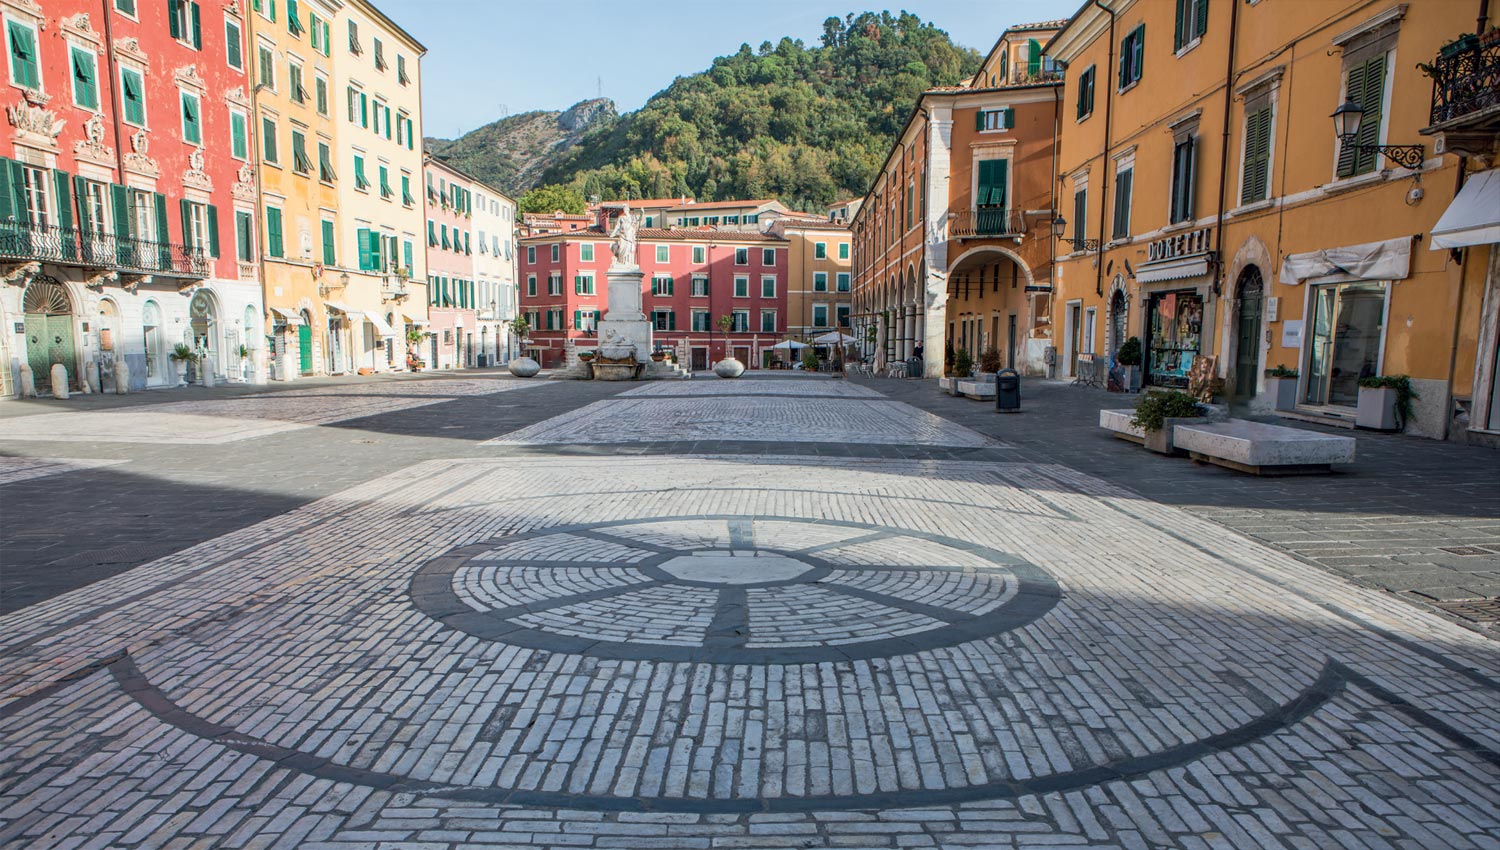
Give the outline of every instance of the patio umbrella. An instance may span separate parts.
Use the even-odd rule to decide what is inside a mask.
[[[831,345],[842,344],[847,345],[857,343],[858,339],[840,332],[830,332],[814,338],[813,343],[820,345]]]
[[[807,344],[793,340],[785,340],[770,347],[771,349],[782,350],[791,350],[805,348],[809,346]]]

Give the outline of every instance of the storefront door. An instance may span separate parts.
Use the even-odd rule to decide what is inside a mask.
[[[1250,399],[1256,395],[1257,387],[1263,311],[1263,283],[1259,270],[1251,265],[1240,277],[1238,300],[1239,306],[1236,345],[1234,394],[1238,399]]]
[[[1150,385],[1168,387],[1186,387],[1193,360],[1201,352],[1202,337],[1203,299],[1194,289],[1152,295],[1148,302],[1146,329],[1146,380]]]
[[[297,327],[299,350],[299,367],[301,375],[311,375],[313,368],[312,327],[305,321]]]
[[[1378,375],[1385,309],[1386,283],[1362,282],[1315,286],[1312,295],[1311,323],[1305,365],[1307,378],[1304,402],[1313,405],[1357,406],[1359,378]]]

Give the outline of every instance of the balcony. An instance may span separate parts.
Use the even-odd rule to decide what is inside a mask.
[[[949,226],[950,238],[961,239],[965,238],[1020,237],[1027,231],[1021,211],[1001,208],[982,208],[951,214]]]
[[[209,276],[211,263],[203,250],[182,245],[52,225],[11,222],[0,223],[0,259],[27,262],[37,261],[138,274],[162,275],[201,279]]]
[[[1481,147],[1488,148],[1495,134],[1500,134],[1500,33],[1492,29],[1482,37],[1468,36],[1445,47],[1431,65],[1420,66],[1434,81],[1429,127],[1423,130],[1424,135],[1445,134],[1450,142],[1461,141],[1458,137],[1478,135],[1485,138],[1474,139]],[[1453,153],[1464,153],[1463,145],[1446,147]]]

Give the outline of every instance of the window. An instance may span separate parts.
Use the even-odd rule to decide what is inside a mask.
[[[535,297],[537,293],[537,278],[535,274],[528,274],[526,280],[526,293],[528,297]]]
[[[28,216],[31,223],[43,228],[47,227],[51,222],[48,198],[50,190],[48,180],[50,173],[38,168],[22,165],[23,188]]]
[[[303,85],[303,70],[301,65],[289,62],[289,93],[293,102],[300,104],[305,104],[307,100],[307,93]]]
[[[1073,250],[1082,250],[1087,218],[1087,187],[1074,191],[1073,199],[1074,203],[1073,210]]]
[[[258,64],[258,81],[259,85],[274,91],[276,87],[276,81],[274,55],[272,49],[264,45],[257,45]]]
[[[378,168],[379,185],[381,197],[387,200],[394,198],[394,190],[390,184],[388,167],[381,164]]]
[[[983,208],[1006,209],[1009,160],[996,159],[977,162],[976,207]]]
[[[526,262],[529,264],[536,264],[536,249],[534,245],[528,245],[526,248]]]
[[[708,297],[709,293],[709,278],[702,276],[694,276],[691,280],[691,297]]]
[[[652,295],[657,296],[670,296],[674,294],[674,280],[672,276],[668,275],[654,275],[652,279]]]
[[[320,141],[318,146],[319,152],[319,180],[325,183],[333,183],[336,178],[331,159],[331,149],[329,144]]]
[[[575,294],[580,295],[595,295],[595,284],[593,274],[581,274],[574,277],[575,289]]]
[[[293,37],[300,36],[304,29],[301,23],[298,0],[286,0],[286,14],[288,31]]]
[[[1271,137],[1272,113],[1268,98],[1265,105],[1254,108],[1253,98],[1247,98],[1247,112],[1245,122],[1245,138],[1241,194],[1241,204],[1248,204],[1269,198],[1269,169]]]
[[[315,103],[318,114],[325,116],[329,116],[329,106],[328,81],[323,77],[320,76],[315,79]]]
[[[692,264],[703,264],[706,260],[706,246],[696,245],[692,247]]]
[[[282,225],[282,211],[275,207],[266,207],[267,238],[266,247],[269,256],[279,258],[284,257],[284,251]]]
[[[264,116],[262,120],[263,154],[263,159],[266,163],[274,165],[279,163],[277,144],[277,123],[272,119]]]
[[[760,314],[760,331],[767,333],[775,333],[777,330],[777,313],[773,310],[762,310]]]
[[[121,87],[122,109],[125,122],[140,127],[146,127],[146,116],[143,80],[139,71],[131,68],[121,68]]]
[[[670,262],[670,246],[666,245],[657,245],[655,248],[655,258],[657,263],[665,264]]]
[[[735,310],[731,312],[732,320],[731,332],[742,333],[749,332],[749,310]]]
[[[73,97],[76,105],[95,110],[99,109],[99,96],[96,58],[94,52],[75,46],[70,50],[73,84]]]
[[[777,279],[773,276],[763,276],[761,280],[761,298],[776,298]]]
[[[653,326],[656,331],[664,331],[675,330],[675,312],[669,309],[657,309],[652,312]]]
[[[181,207],[185,247],[217,256],[217,235],[210,222],[209,207],[203,204],[186,201],[182,201]]]
[[[333,220],[321,220],[322,252],[323,262],[326,267],[336,267],[336,245],[335,226]]]
[[[817,328],[823,328],[828,327],[828,305],[824,304],[815,304],[813,307],[813,326]]]
[[[814,272],[813,279],[813,290],[819,292],[826,292],[828,289],[828,283],[827,272]]]
[[[362,46],[359,39],[357,22],[351,20],[348,24],[348,40],[350,53],[354,55],[362,55]]]
[[[381,234],[368,228],[359,228],[357,232],[358,268],[365,271],[379,271],[383,269],[382,245]]]
[[[584,243],[580,245],[580,260],[583,262],[594,262],[594,245],[591,243]]]
[[[549,275],[548,286],[548,296],[554,296],[561,295],[562,291],[561,276],[560,272],[553,272]]]
[[[1001,131],[1014,128],[1014,111],[1012,107],[996,110],[980,110],[976,112],[976,131],[983,132]]]
[[[1142,75],[1143,61],[1144,24],[1141,24],[1125,36],[1121,43],[1119,66],[1119,89],[1122,91],[1132,86],[1139,81]]]
[[[1115,193],[1114,216],[1112,238],[1117,239],[1127,238],[1130,234],[1130,214],[1133,173],[1133,167],[1119,170],[1115,176]]]
[[[850,244],[846,242],[838,244],[838,259],[843,260],[848,260],[850,257]]]
[[[814,246],[814,259],[827,259],[827,246],[825,242],[816,242]]]
[[[738,275],[733,278],[733,296],[737,298],[743,298],[748,297],[748,286],[749,278],[746,276]]]
[[[836,321],[838,326],[842,328],[848,328],[850,324],[850,319],[851,307],[848,305],[837,305],[835,309],[836,313]]]
[[[710,330],[711,326],[709,312],[705,310],[693,310],[691,313],[691,330],[697,332],[705,332]]]
[[[559,243],[552,243],[550,247],[551,249],[551,262],[555,263],[560,261],[560,255],[561,247]]]
[[[738,266],[749,264],[749,248],[735,248],[735,259],[734,264]]]
[[[1206,31],[1207,10],[1208,0],[1176,0],[1176,9],[1174,39],[1174,51],[1180,51],[1185,47],[1192,46]]]
[[[314,13],[309,13],[309,26],[312,48],[326,57],[330,55],[331,49],[331,23],[320,18]]]
[[[354,157],[354,168],[355,188],[359,191],[367,191],[370,185],[364,171],[365,160],[362,155],[356,154]]]
[[[1091,115],[1094,108],[1094,102],[1096,71],[1096,67],[1091,65],[1080,73],[1078,80],[1078,85],[1076,97],[1076,119],[1080,121]]]
[[[407,207],[414,207],[414,197],[411,191],[411,178],[409,174],[403,173],[401,178],[403,205]]]
[[[136,11],[135,0],[115,0],[114,5],[117,10],[129,16],[136,16]]]
[[[1169,219],[1170,223],[1189,221],[1194,217],[1195,173],[1195,157],[1196,141],[1193,135],[1184,135],[1175,142],[1173,150],[1172,179]]]
[[[847,272],[840,272],[836,274],[837,284],[837,291],[842,292],[849,292],[851,287],[851,275]]]
[[[236,211],[235,217],[236,249],[236,255],[239,261],[249,263],[255,261],[253,238],[254,232],[253,216],[247,211]]]
[[[406,71],[406,60],[404,55],[397,54],[397,74],[399,83],[404,86],[409,85],[410,79]]]
[[[243,70],[243,50],[241,29],[237,22],[226,19],[225,25],[226,43],[226,61],[229,66],[238,70]]]
[[[169,29],[171,37],[197,49],[201,49],[201,15],[199,4],[193,0],[167,0]]]
[[[1357,150],[1359,146],[1371,146],[1379,143],[1388,53],[1380,52],[1373,56],[1347,65],[1345,99],[1353,102],[1362,107],[1364,111],[1357,134],[1350,145],[1340,145],[1337,162],[1337,177],[1345,178],[1373,172],[1379,153],[1374,150]]]
[[[232,109],[230,113],[231,135],[231,154],[235,159],[248,160],[248,120],[246,114]]]
[[[448,235],[448,226],[445,224],[439,224],[439,243],[443,249],[451,249],[452,245]]]
[[[305,134],[293,129],[292,134],[293,171],[302,175],[309,175],[312,170],[312,163],[308,155]]]
[[[776,250],[773,248],[764,248],[762,251],[762,266],[776,266]]]
[[[374,62],[376,70],[381,71],[385,70],[387,67],[384,56],[383,44],[379,38],[374,38],[373,42]]]

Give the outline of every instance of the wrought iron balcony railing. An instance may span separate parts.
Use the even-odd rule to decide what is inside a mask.
[[[1471,36],[1468,41],[1456,43],[1443,51],[1430,66],[1422,66],[1434,80],[1430,120],[1431,125],[1438,125],[1472,114],[1500,107],[1500,40],[1492,37],[1485,42]]]
[[[210,261],[203,250],[172,243],[118,236],[110,233],[49,225],[7,221],[0,223],[0,258],[25,261],[39,261],[144,274],[159,274],[192,278],[209,277]]]
[[[952,238],[995,237],[1022,236],[1026,230],[1024,219],[1020,211],[1001,208],[982,208],[954,214],[950,222],[949,233]]]

